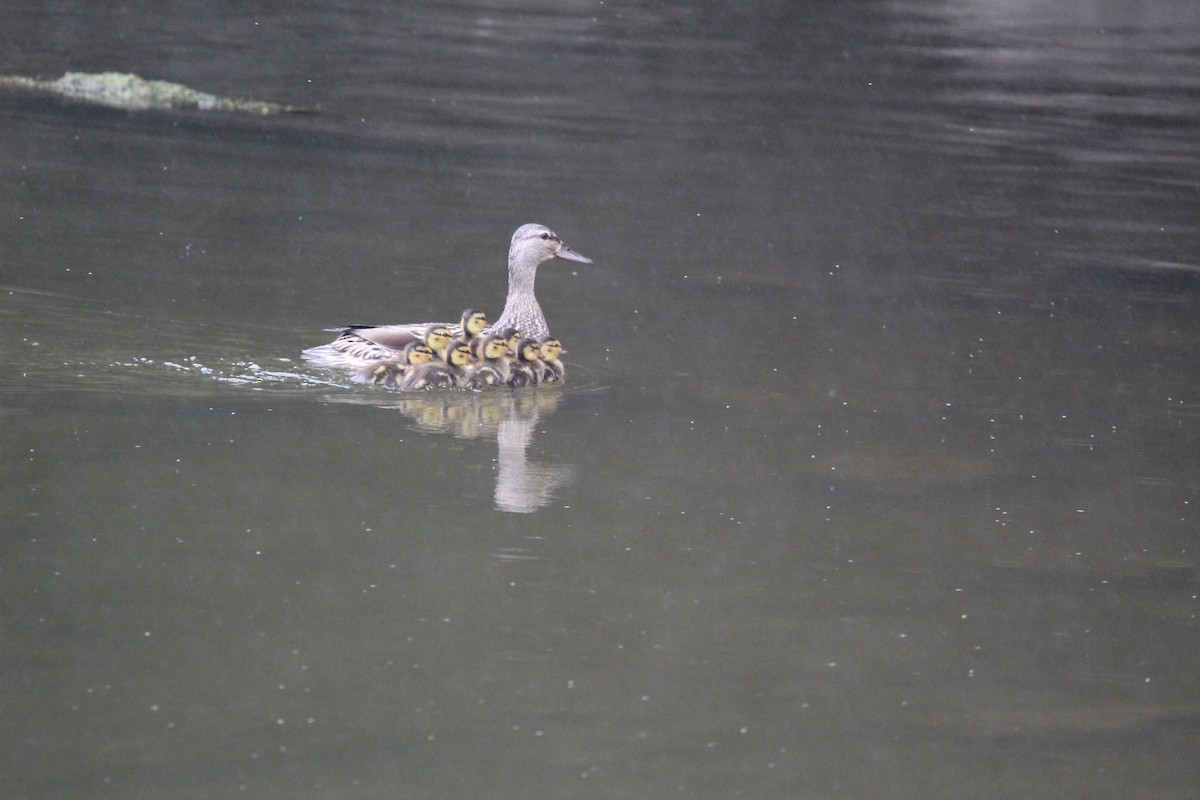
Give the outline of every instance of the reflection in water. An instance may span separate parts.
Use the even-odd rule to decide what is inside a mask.
[[[557,489],[571,482],[575,470],[570,464],[546,464],[530,461],[526,454],[540,418],[556,409],[562,396],[562,389],[555,387],[535,390],[496,390],[477,393],[455,392],[391,393],[381,401],[379,390],[368,394],[332,395],[325,397],[327,402],[361,404],[397,410],[409,417],[424,431],[446,433],[463,438],[495,438],[498,444],[496,484],[494,495],[497,510],[527,514],[547,505]]]
[[[496,508],[508,511],[527,513],[547,504],[556,488],[571,481],[572,473],[571,465],[545,465],[528,461],[525,454],[532,437],[539,414],[536,402],[531,415],[514,415],[507,417],[500,422],[497,432],[498,452],[498,472],[495,493]]]

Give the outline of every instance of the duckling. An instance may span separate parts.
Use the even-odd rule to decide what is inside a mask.
[[[460,331],[455,338],[460,341],[471,342],[479,338],[489,325],[486,313],[477,309],[469,308],[464,310],[461,318]]]
[[[508,327],[501,330],[500,333],[507,340],[510,355],[515,357],[518,354],[522,337],[520,330],[514,327]]]
[[[451,342],[455,341],[453,332],[449,326],[438,324],[431,324],[426,329],[423,337],[426,344],[430,346],[438,357],[444,357]]]
[[[489,335],[494,335],[504,340],[507,344],[509,356],[515,358],[518,352],[522,335],[519,330],[513,327],[507,327],[509,328],[493,330]],[[481,349],[485,336],[472,341],[473,353],[477,359],[482,359]]]
[[[405,346],[399,357],[389,361],[380,363],[376,366],[363,370],[353,379],[357,382],[368,383],[393,388],[397,387],[405,373],[411,369],[433,361],[436,357],[432,348],[423,342],[415,341]]]
[[[549,336],[541,340],[541,357],[543,364],[543,370],[539,383],[557,383],[563,380],[566,369],[558,356],[567,354],[560,340],[553,336]]]
[[[483,348],[487,341],[495,336],[495,334],[484,334],[486,335],[476,337],[469,341],[468,345],[475,360],[481,362],[484,358],[484,352]]]
[[[474,360],[474,357],[468,344],[461,342],[454,342],[447,351],[445,357],[448,369],[452,372],[455,378],[455,388],[464,388],[467,374]]]
[[[517,358],[510,364],[510,375],[507,385],[514,388],[537,385],[544,367],[540,359],[540,345],[535,339],[529,339],[522,342],[518,351]]]
[[[465,384],[468,389],[482,389],[489,386],[506,384],[510,373],[508,361],[508,341],[499,334],[491,334],[484,337],[475,354],[476,360],[468,371]]]
[[[471,363],[473,357],[469,347],[466,343],[456,342],[447,347],[444,359],[430,362],[410,369],[404,376],[398,388],[407,391],[430,389],[462,388],[466,367]]]

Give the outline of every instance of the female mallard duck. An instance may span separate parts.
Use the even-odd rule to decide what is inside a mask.
[[[471,350],[466,343],[456,341],[447,348],[444,360],[435,360],[423,365],[415,367],[406,372],[399,385],[400,389],[406,391],[433,389],[462,388],[466,369],[472,360]]]
[[[518,328],[527,338],[540,338],[549,334],[549,328],[534,293],[537,267],[544,261],[554,258],[588,264],[591,260],[566,247],[554,232],[539,224],[526,224],[517,229],[511,240],[508,260],[509,282],[505,308],[491,329]],[[429,323],[379,326],[352,326],[345,328],[333,343],[304,350],[303,357],[314,365],[332,368],[363,368],[376,362],[391,360],[409,342],[419,338]],[[461,332],[461,326],[446,326],[455,329],[454,334]]]
[[[543,370],[539,383],[557,383],[562,381],[565,373],[565,368],[559,356],[568,353],[563,347],[560,340],[555,337],[551,336],[540,341],[541,358],[543,365]]]
[[[484,336],[476,354],[476,359],[469,369],[465,381],[465,387],[473,389],[482,389],[488,386],[506,385],[510,372],[508,361],[508,344],[506,339],[499,334],[492,333]]]
[[[510,374],[507,385],[513,388],[518,388],[537,385],[539,379],[543,373],[544,367],[540,357],[540,346],[537,339],[522,339],[516,358],[510,365]]]
[[[398,358],[390,361],[381,362],[363,369],[354,378],[355,382],[368,383],[396,388],[407,371],[431,362],[437,357],[435,351],[423,341],[414,341],[405,347]]]

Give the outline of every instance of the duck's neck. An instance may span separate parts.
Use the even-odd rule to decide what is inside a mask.
[[[508,302],[520,297],[534,298],[534,288],[537,268],[536,264],[521,263],[510,261],[509,266]]]
[[[510,261],[508,293],[504,310],[500,317],[492,326],[491,330],[501,330],[507,327],[517,327],[525,337],[539,337],[547,335],[548,331],[543,314],[537,301],[534,292],[537,265]]]

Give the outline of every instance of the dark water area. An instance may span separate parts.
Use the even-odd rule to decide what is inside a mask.
[[[1196,503],[1200,502],[1200,6],[1077,2],[287,4],[51,4],[3,9],[0,72],[53,79],[68,71],[127,71],[227,96],[290,103],[306,112],[267,118],[195,111],[128,112],[0,90],[0,689],[1,795],[14,798],[309,797],[1197,798],[1200,667]],[[332,325],[454,319],[466,305],[500,313],[511,231],[536,220],[596,263],[542,265],[537,296],[570,352],[565,386],[515,392],[403,394],[357,384],[299,359]]]

